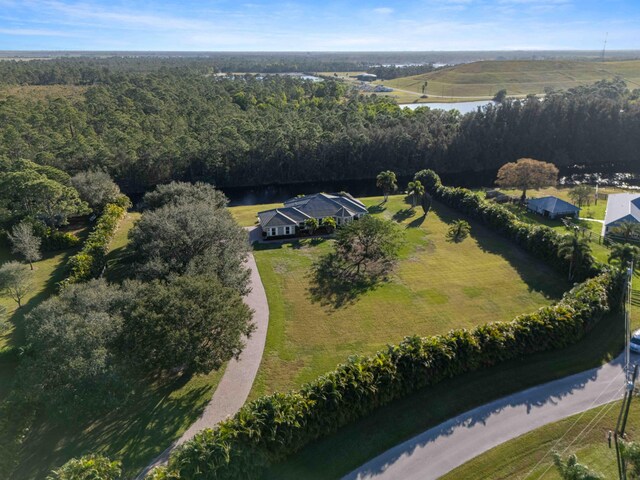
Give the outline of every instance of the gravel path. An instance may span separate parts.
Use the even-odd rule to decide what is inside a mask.
[[[525,390],[466,412],[439,425],[387,451],[348,474],[343,480],[369,479],[384,480],[398,479],[409,480],[415,479],[426,480],[436,479],[493,447],[544,425],[607,403],[622,397],[624,382],[622,354],[612,362],[597,368]],[[635,355],[632,362],[638,359]]]
[[[221,421],[235,414],[244,404],[249,394],[262,359],[265,344],[269,318],[269,309],[265,291],[257,267],[254,256],[250,253],[245,266],[251,270],[250,283],[251,292],[244,299],[245,303],[254,311],[253,320],[256,325],[256,329],[248,339],[239,360],[234,359],[229,361],[222,378],[200,418],[193,423],[188,430],[155,459],[138,475],[137,480],[142,479],[152,468],[166,463],[171,452],[178,446],[194,437],[196,433],[204,429],[213,427]],[[249,237],[252,241],[256,235],[255,231],[249,230]]]

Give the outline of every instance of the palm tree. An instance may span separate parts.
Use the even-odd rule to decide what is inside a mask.
[[[569,272],[568,279],[572,281],[575,273],[579,272],[583,265],[585,260],[591,255],[591,248],[588,242],[584,238],[580,238],[576,235],[566,235],[561,239],[558,250],[559,257],[569,261]]]
[[[448,231],[447,235],[447,239],[451,242],[458,243],[465,239],[469,234],[471,230],[471,226],[467,221],[463,220],[455,220],[452,224]]]
[[[397,190],[397,179],[395,173],[392,171],[383,171],[378,174],[376,180],[376,187],[383,189],[384,198],[384,202],[386,202],[390,193]]]
[[[611,248],[611,252],[608,259],[609,263],[618,263],[621,268],[628,268],[635,261],[636,263],[640,256],[640,247],[635,246],[628,244],[624,244],[614,243]]]
[[[633,237],[640,237],[640,224],[635,222],[624,221],[615,227],[611,229],[611,233],[616,236],[620,236],[626,241]]]
[[[415,180],[417,181],[409,182],[407,189],[409,195],[411,196],[412,208],[416,206],[418,199],[422,199],[425,193],[425,188],[419,180]]]
[[[335,219],[332,217],[327,217],[322,220],[322,226],[326,228],[327,233],[331,233],[335,230],[337,225]]]

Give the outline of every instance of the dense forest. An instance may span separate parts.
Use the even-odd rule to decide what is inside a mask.
[[[69,59],[34,62],[0,62],[1,79],[28,85],[59,83],[84,86],[69,98],[21,94],[9,95],[0,100],[0,154],[12,159],[20,158],[56,167],[72,174],[95,167],[108,171],[127,193],[140,192],[171,180],[208,181],[223,186],[259,185],[323,180],[373,178],[380,170],[392,169],[402,176],[427,167],[443,173],[497,169],[506,162],[525,156],[553,162],[560,166],[617,164],[623,169],[637,162],[640,149],[640,107],[637,101],[638,91],[630,92],[622,81],[603,81],[589,87],[549,93],[544,99],[508,100],[467,115],[424,108],[413,111],[401,109],[390,100],[374,96],[364,97],[336,80],[313,82],[281,75],[215,76],[205,62],[169,59],[137,60],[144,68],[125,62],[127,68],[115,68],[108,62]]]

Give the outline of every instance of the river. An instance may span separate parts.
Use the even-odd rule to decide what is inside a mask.
[[[399,107],[407,108],[414,110],[419,107],[428,107],[432,109],[440,109],[448,111],[453,110],[458,110],[462,114],[473,112],[479,107],[482,107],[489,104],[495,103],[493,101],[483,101],[457,102],[451,103],[420,103],[400,104]]]
[[[376,187],[376,179],[342,180],[247,187],[219,187],[228,198],[231,206],[278,203],[301,194],[308,194],[320,192],[335,192],[346,191],[357,197],[376,196],[381,194],[380,189]],[[640,188],[640,173],[602,173],[594,168],[590,173],[583,168],[575,167],[560,167],[559,185],[568,186],[584,183],[595,185],[597,183],[601,186],[613,186],[636,189]],[[445,173],[440,175],[445,185],[473,188],[489,187],[493,185],[497,174],[497,169],[476,172]],[[412,180],[412,176],[398,176],[398,184],[401,190]]]

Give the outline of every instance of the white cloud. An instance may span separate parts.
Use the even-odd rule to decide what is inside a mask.
[[[387,7],[381,7],[377,8],[374,8],[373,11],[375,13],[383,15],[388,15],[393,13],[394,11],[394,9]]]

